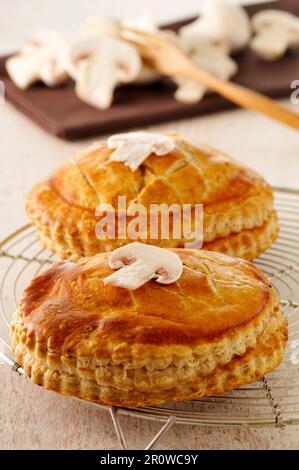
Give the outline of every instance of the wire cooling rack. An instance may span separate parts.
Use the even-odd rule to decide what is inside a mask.
[[[280,236],[273,246],[255,261],[256,265],[265,272],[279,293],[283,310],[289,321],[289,341],[283,364],[278,368],[258,382],[243,387],[223,396],[204,398],[182,403],[173,403],[162,406],[141,408],[109,407],[91,403],[90,405],[110,412],[112,420],[121,448],[126,449],[127,445],[118,417],[122,415],[163,422],[161,428],[146,448],[151,450],[174,423],[189,425],[219,425],[223,426],[236,425],[272,425],[280,427],[292,424],[299,424],[299,191],[293,191],[280,188],[275,188],[276,206],[279,214],[281,229]],[[35,236],[34,228],[25,226],[7,237],[0,245],[0,304],[2,319],[0,342],[1,346],[0,356],[18,375],[25,375],[23,370],[14,360],[8,338],[8,328],[11,316],[14,311],[23,290],[32,278],[48,267],[50,263],[56,260],[56,256],[43,249]]]

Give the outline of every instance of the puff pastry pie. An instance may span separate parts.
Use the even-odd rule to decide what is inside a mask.
[[[55,252],[62,258],[77,258],[115,249],[133,240],[126,238],[98,239],[95,233],[99,218],[94,214],[98,205],[103,202],[117,208],[117,199],[119,195],[126,197],[128,208],[137,202],[149,209],[150,204],[203,204],[203,248],[212,251],[218,251],[251,260],[270,246],[277,236],[278,232],[277,216],[273,206],[273,196],[271,188],[260,175],[217,150],[209,148],[196,148],[175,134],[170,134],[175,143],[174,149],[167,154],[158,157],[152,153],[134,172],[121,162],[109,160],[113,150],[109,148],[106,142],[101,142],[93,148],[69,160],[55,171],[52,176],[36,185],[30,192],[26,206],[29,219],[36,228],[40,239],[47,248]],[[159,235],[158,239],[152,241],[148,231],[141,241],[167,248],[184,247],[185,239],[164,239]]]
[[[277,296],[266,277],[253,265],[247,261],[208,251],[174,249],[183,262],[183,274],[174,284],[164,285],[151,280],[134,291],[104,284],[103,280],[113,272],[108,265],[109,254],[103,253],[76,261],[67,261],[54,264],[50,269],[33,280],[26,290],[11,324],[11,341],[17,361],[36,384],[61,393],[108,405],[142,406],[224,393],[241,385],[255,381],[275,367],[282,361],[287,341],[287,322],[280,308]]]

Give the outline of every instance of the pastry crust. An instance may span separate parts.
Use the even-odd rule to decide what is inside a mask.
[[[49,179],[38,184],[31,190],[26,205],[27,213],[32,224],[36,226],[38,236],[47,248],[55,252],[62,258],[77,258],[115,249],[132,241],[128,238],[98,239],[96,235],[96,226],[100,219],[95,215],[96,207],[101,203],[110,204],[117,209],[117,196],[125,196],[129,209],[135,203],[141,203],[149,210],[151,204],[203,204],[204,218],[203,235],[204,243],[203,247],[214,250],[214,246],[221,246],[223,251],[238,256],[251,259],[269,247],[278,234],[278,223],[273,206],[273,191],[261,176],[218,151],[210,148],[196,148],[177,136],[172,134],[177,146],[174,151],[164,156],[151,155],[136,172],[132,172],[128,167],[121,163],[108,161],[111,151],[104,142],[67,162],[55,171]],[[157,240],[150,239],[149,230],[140,241],[168,248],[183,247],[187,239],[162,239],[160,234]],[[128,216],[127,223],[131,220]]]
[[[280,309],[277,295],[267,279],[254,265],[243,260],[216,253],[200,250],[177,250],[184,264],[183,274],[177,282],[167,286],[151,281],[134,291],[103,284],[103,278],[112,272],[108,265],[108,254],[104,253],[77,261],[55,263],[48,271],[34,279],[26,290],[11,325],[11,342],[18,362],[35,383],[55,391],[108,405],[129,406],[143,406],[173,400],[185,400],[203,396],[220,394],[256,380],[277,366],[282,360],[287,341],[287,322]]]

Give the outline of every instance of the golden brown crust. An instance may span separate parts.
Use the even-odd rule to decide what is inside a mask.
[[[75,262],[56,263],[46,272],[35,279],[26,290],[11,326],[11,341],[17,359],[34,382],[56,391],[107,404],[138,406],[172,400],[190,399],[198,396],[222,393],[243,384],[256,380],[281,362],[287,339],[287,323],[279,307],[277,295],[264,275],[253,264],[217,253],[192,250],[176,250],[184,264],[183,276],[175,283],[166,287],[151,281],[135,291],[104,285],[102,279],[111,272],[107,263],[108,254],[102,254]]]
[[[129,242],[129,239],[97,239],[95,232],[99,218],[94,214],[98,203],[107,203],[117,207],[117,196],[126,196],[128,207],[136,202],[141,203],[147,208],[152,204],[204,204],[204,244],[218,241],[225,251],[227,246],[220,239],[259,228],[263,229],[273,213],[273,197],[271,189],[262,177],[218,151],[208,148],[195,148],[175,135],[176,149],[167,155],[160,157],[151,155],[135,173],[121,163],[107,161],[111,152],[105,143],[72,159],[56,170],[49,180],[41,182],[33,188],[29,195],[26,207],[28,216],[46,247],[56,252],[63,258],[89,256],[102,251],[108,251]],[[247,260],[259,254],[272,243],[278,231],[278,224],[276,220],[276,225],[272,223],[272,233],[267,227],[268,243],[263,236],[263,241],[245,249],[241,248],[240,241],[229,246],[228,252],[241,257],[243,251]],[[184,246],[185,239],[151,240],[149,234],[141,241],[171,248]],[[231,247],[239,244],[236,251]]]

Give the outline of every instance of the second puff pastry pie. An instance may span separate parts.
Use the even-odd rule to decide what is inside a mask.
[[[137,202],[144,205],[148,209],[150,204],[203,204],[203,249],[222,252],[251,260],[270,246],[278,235],[278,223],[276,213],[273,207],[273,196],[271,188],[260,175],[217,150],[209,148],[196,148],[175,134],[170,134],[175,143],[174,149],[167,154],[158,157],[152,153],[135,172],[121,162],[108,160],[113,152],[104,141],[68,161],[60,167],[47,179],[36,185],[29,194],[26,207],[28,216],[37,230],[39,237],[45,246],[63,258],[77,258],[115,249],[133,240],[127,239],[97,239],[95,232],[99,218],[94,214],[99,203],[107,203],[117,207],[117,196],[126,196],[127,207]],[[184,247],[184,239],[163,239],[151,240],[148,232],[144,239],[138,241],[165,247]]]
[[[287,341],[287,322],[280,309],[278,297],[266,277],[251,263],[225,255],[201,250],[173,250],[183,263],[181,277],[173,284],[163,285],[151,280],[134,291],[112,285],[105,285],[104,281],[112,272],[108,265],[109,252],[76,261],[67,261],[54,264],[50,269],[33,280],[25,292],[11,325],[11,342],[17,361],[36,384],[61,393],[108,405],[142,406],[170,401],[186,400],[209,395],[221,394],[247,383],[254,382],[281,363]]]

